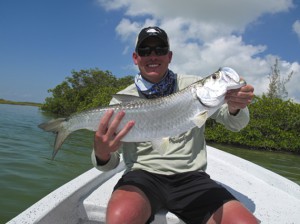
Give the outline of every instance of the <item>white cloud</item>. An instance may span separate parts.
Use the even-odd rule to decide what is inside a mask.
[[[246,25],[255,20],[264,13],[274,13],[288,10],[293,5],[291,0],[266,0],[262,1],[258,0],[247,1],[233,0],[223,0],[218,2],[206,0],[201,1],[197,0],[181,1],[183,0],[150,0],[97,0],[101,5],[108,10],[125,9],[125,14],[128,16],[141,16],[150,15],[156,18],[170,18],[181,17],[190,20],[200,21],[212,24],[227,24],[234,29],[243,29]]]
[[[286,85],[289,96],[290,97],[294,99],[297,103],[300,103],[300,92],[299,88],[300,78],[300,64],[296,62],[290,63],[285,61],[281,63],[281,72],[286,75],[285,77],[292,72],[293,72],[293,74],[290,82]]]
[[[230,0],[222,0],[217,3],[210,1],[188,0],[190,1],[174,0],[97,0],[106,10],[124,10],[124,17],[116,27],[116,31],[122,41],[126,44],[125,49],[133,49],[137,33],[144,27],[152,25],[157,25],[165,29],[169,36],[171,47],[174,53],[172,62],[170,66],[175,72],[205,76],[213,72],[221,66],[230,66],[237,70],[247,81],[255,87],[255,93],[260,94],[267,91],[269,81],[268,76],[274,63],[276,58],[279,58],[279,65],[282,77],[294,70],[292,81],[287,85],[290,97],[294,97],[300,103],[300,91],[295,84],[300,83],[300,67],[299,62],[288,62],[280,60],[280,56],[270,55],[262,57],[261,55],[267,48],[267,46],[258,45],[254,46],[243,42],[242,33],[251,24],[257,21],[262,15],[288,11],[293,5],[291,0],[254,0],[250,1]],[[294,31],[299,34],[300,26],[300,22],[296,21],[293,26]]]
[[[298,20],[294,22],[293,26],[293,30],[297,35],[300,41],[300,20]]]

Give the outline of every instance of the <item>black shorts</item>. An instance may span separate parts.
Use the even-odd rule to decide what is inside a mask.
[[[234,196],[222,186],[211,179],[209,175],[204,172],[198,172],[198,171],[169,175],[154,174],[141,170],[134,170],[136,171],[131,171],[122,176],[122,177],[115,186],[114,190],[125,185],[132,185],[137,187],[143,191],[150,201],[152,210],[151,216],[148,221],[149,224],[154,218],[155,213],[161,209],[165,209],[175,214],[187,224],[198,223],[206,223],[207,221],[215,211],[225,203],[231,200],[237,200]]]

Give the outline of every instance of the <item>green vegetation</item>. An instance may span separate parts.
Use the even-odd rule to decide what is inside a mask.
[[[253,104],[249,105],[250,117],[250,121],[246,128],[243,129],[239,132],[232,132],[227,130],[221,125],[211,119],[207,121],[206,128],[206,139],[213,142],[231,144],[245,146],[249,148],[256,149],[279,151],[286,151],[300,153],[300,143],[299,139],[300,127],[300,105],[289,100],[285,101],[277,98],[272,99],[264,95],[261,97],[256,97]]]
[[[67,77],[65,81],[64,81],[53,89],[48,90],[48,92],[52,93],[52,96],[45,99],[45,104],[43,104],[41,108],[43,111],[50,112],[57,115],[62,116],[67,116],[73,113],[101,106],[108,106],[112,94],[114,94],[128,86],[128,85],[133,83],[133,76],[127,76],[119,79],[114,76],[108,71],[102,71],[98,69],[90,69],[88,70],[82,70],[78,72],[72,70],[72,77]]]
[[[286,151],[300,153],[300,143],[299,139],[300,127],[300,105],[290,100],[284,101],[283,99],[288,95],[284,85],[290,80],[282,80],[279,75],[279,71],[276,63],[269,78],[272,85],[278,87],[269,89],[268,93],[260,97],[256,97],[251,105],[249,105],[250,115],[250,122],[247,127],[239,132],[232,132],[225,129],[222,125],[218,124],[212,119],[208,120],[206,126],[206,140],[218,143],[233,144],[255,149],[281,151]],[[133,77],[129,76],[119,79],[114,76],[108,71],[104,72],[98,69],[91,69],[89,70],[81,70],[80,72],[72,71],[72,77],[67,77],[66,80],[54,88],[49,90],[52,96],[47,98],[41,108],[44,111],[53,113],[59,116],[67,116],[73,113],[91,108],[108,105],[112,95],[124,88],[133,83]],[[278,77],[273,77],[274,74]]]
[[[5,104],[18,105],[33,106],[37,106],[39,107],[43,104],[31,102],[18,102],[2,99],[0,99],[0,104]]]

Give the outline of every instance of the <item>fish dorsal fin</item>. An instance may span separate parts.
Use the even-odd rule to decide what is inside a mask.
[[[140,101],[145,100],[137,96],[124,94],[114,94],[111,96],[120,102],[120,103],[124,104],[136,101]]]
[[[208,117],[208,112],[206,111],[203,112],[198,114],[193,118],[192,119],[193,123],[198,127],[200,128],[206,121]]]
[[[167,151],[169,147],[169,137],[165,137],[167,138],[157,139],[155,139],[151,141],[153,149],[158,151],[160,155],[164,155]]]

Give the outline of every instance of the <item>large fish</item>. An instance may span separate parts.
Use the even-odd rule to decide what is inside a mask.
[[[224,67],[211,75],[194,83],[182,90],[168,96],[154,99],[143,99],[135,96],[115,94],[113,97],[122,102],[119,104],[88,110],[84,112],[75,114],[67,118],[58,118],[45,123],[40,124],[39,127],[46,131],[56,133],[54,149],[52,158],[54,158],[59,149],[69,134],[80,129],[85,129],[97,131],[101,118],[108,109],[112,109],[116,112],[123,110],[127,113],[118,128],[117,132],[121,130],[129,120],[134,120],[135,124],[128,134],[121,140],[124,142],[140,142],[151,141],[154,149],[158,150],[162,156],[167,149],[169,140],[168,137],[176,136],[197,126],[201,127],[209,117],[225,103],[225,95],[228,90],[240,88],[246,84],[232,68]]]

